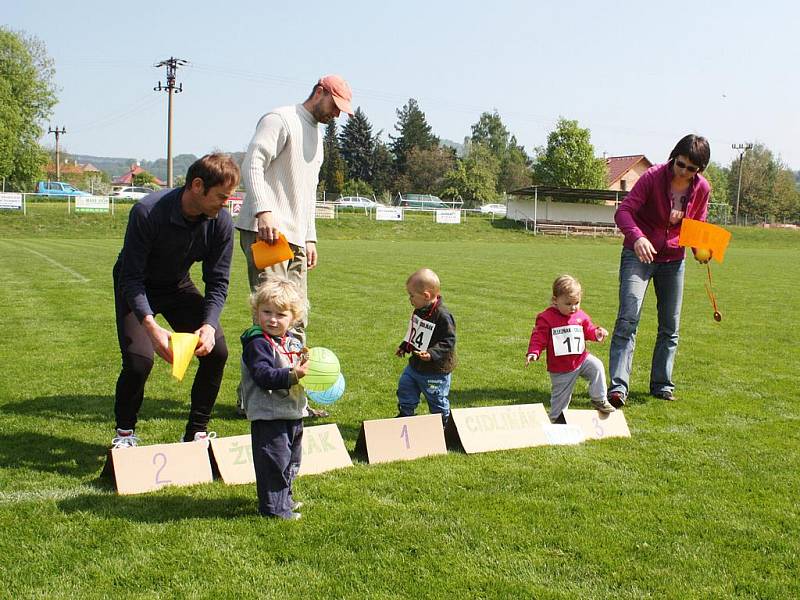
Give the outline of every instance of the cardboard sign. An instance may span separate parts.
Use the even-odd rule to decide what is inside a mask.
[[[316,474],[353,465],[336,424],[330,424],[304,428],[303,434],[301,467],[298,476]],[[255,473],[253,463],[251,435],[244,435],[211,439],[211,446],[215,462],[224,483],[233,485],[255,482]]]
[[[156,490],[166,486],[188,486],[212,481],[212,473],[208,450],[200,443],[191,442],[185,443],[162,444],[129,448],[114,449],[110,451],[113,470],[118,494],[123,495],[137,494]]]
[[[328,471],[352,466],[352,461],[347,451],[341,434],[336,423],[304,428],[304,432],[302,448],[302,461],[299,476],[322,473]]]
[[[383,206],[377,206],[375,212],[375,217],[376,221],[403,221],[403,209]]]
[[[461,211],[457,209],[440,209],[435,211],[436,213],[436,223],[451,224],[460,224],[461,220]]]
[[[431,455],[446,454],[446,448],[441,415],[437,414],[363,421],[356,445],[356,451],[367,456],[368,462],[372,464],[402,460],[411,460]]]
[[[451,420],[454,425],[461,445],[467,454],[545,445],[549,443],[541,425],[550,423],[543,404],[533,404],[457,409],[451,409]]]
[[[291,259],[295,256],[284,235],[279,232],[279,239],[272,244],[269,244],[262,240],[257,241],[251,245],[251,250],[255,266],[259,269],[264,269],[275,264]]]
[[[631,437],[631,435],[623,411],[619,410],[609,414],[601,413],[595,410],[579,410],[567,409],[564,413],[567,424],[579,426],[583,431],[586,439],[602,439],[610,437]]]
[[[585,442],[585,435],[581,427],[577,425],[561,424],[551,424],[549,423],[542,426],[542,428],[549,444],[554,445],[575,445]]]
[[[679,245],[697,248],[707,249],[712,251],[712,258],[719,262],[723,262],[725,252],[729,243],[732,234],[723,228],[715,225],[700,221],[685,218],[682,221],[679,239]]]
[[[255,473],[253,464],[251,436],[249,434],[221,438],[217,437],[211,440],[211,448],[216,467],[224,483],[230,485],[251,483],[255,482]]]

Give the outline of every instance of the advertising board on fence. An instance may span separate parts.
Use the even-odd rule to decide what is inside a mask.
[[[403,221],[403,209],[398,207],[392,207],[378,206],[375,210],[375,219],[378,221]]]
[[[455,224],[460,224],[461,220],[461,211],[457,209],[441,209],[436,211],[436,223]]]
[[[75,198],[75,212],[109,212],[109,208],[110,204],[108,196],[80,196]]]
[[[336,214],[335,211],[335,205],[331,204],[323,203],[316,203],[315,208],[315,219],[328,219],[330,220],[335,219]]]
[[[22,209],[23,197],[21,193],[2,192],[0,195],[0,209]]]

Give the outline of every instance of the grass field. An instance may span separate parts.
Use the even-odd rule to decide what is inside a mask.
[[[282,598],[290,596],[316,598],[799,598],[800,405],[797,391],[800,235],[794,232],[736,229],[725,264],[712,266],[723,322],[715,323],[703,286],[704,269],[688,261],[681,342],[675,369],[679,402],[666,403],[647,396],[647,376],[655,329],[655,297],[648,295],[635,358],[631,397],[625,411],[632,438],[472,455],[461,453],[388,465],[367,465],[298,479],[295,495],[306,503],[299,523],[258,518],[254,485],[226,486],[222,482],[122,498],[99,476],[113,431],[113,392],[119,360],[114,329],[111,272],[124,233],[125,215],[65,215],[57,207],[35,206],[27,217],[0,212],[0,552],[0,597]],[[445,300],[457,319],[459,362],[450,399],[454,407],[544,402],[550,397],[545,364],[522,367],[534,315],[547,305],[551,280],[564,271],[580,277],[585,289],[583,307],[600,325],[614,327],[620,239],[537,238],[477,217],[463,225],[437,226],[424,216],[402,224],[376,223],[351,214],[337,222],[319,222],[321,262],[311,277],[310,343],[334,349],[347,376],[348,392],[330,411],[351,451],[362,420],[395,415],[395,384],[405,362],[392,355],[411,313],[403,286],[408,273],[425,264],[440,273]],[[239,359],[238,335],[249,322],[244,263],[237,246],[228,303],[222,317],[231,353],[212,426],[222,436],[244,434],[250,427],[234,411]],[[183,430],[192,370],[182,384],[171,379],[167,365],[158,362],[149,382],[137,432],[146,444],[175,441]],[[589,408],[584,385],[579,383],[572,407]],[[608,343],[590,346],[607,365]]]

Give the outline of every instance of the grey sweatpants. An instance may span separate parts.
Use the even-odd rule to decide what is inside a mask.
[[[589,394],[592,400],[601,400],[605,398],[606,392],[606,382],[604,366],[601,360],[589,353],[581,366],[571,372],[549,372],[552,386],[551,399],[551,406],[549,415],[551,422],[555,422],[568,407],[572,397],[573,388],[579,376],[586,379],[589,385]]]

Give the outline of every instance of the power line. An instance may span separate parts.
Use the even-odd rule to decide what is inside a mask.
[[[178,66],[183,66],[189,63],[185,60],[171,57],[153,65],[157,68],[162,66],[166,66],[166,86],[162,86],[160,80],[158,86],[154,87],[154,91],[165,91],[168,95],[168,115],[167,138],[167,183],[168,187],[172,187],[173,183],[172,142],[172,103],[173,93],[179,93],[183,91],[181,82],[176,88],[176,74]]]

